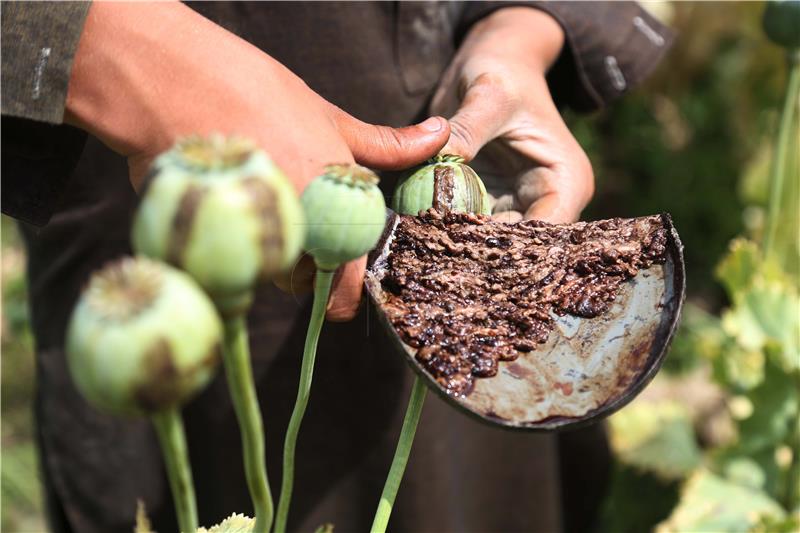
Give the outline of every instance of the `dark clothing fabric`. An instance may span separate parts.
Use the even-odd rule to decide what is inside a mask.
[[[416,104],[429,98],[455,47],[475,22],[501,7],[524,5],[538,8],[552,15],[565,31],[567,45],[548,77],[556,105],[587,112],[604,106],[641,82],[654,68],[673,40],[671,32],[633,2],[542,2],[498,1],[494,2],[389,2],[348,4],[336,2],[196,3],[193,8],[252,43],[265,38],[291,69],[320,93],[339,105],[347,91],[357,86],[356,108],[347,110],[363,120],[395,124],[392,118],[409,116],[394,107],[409,102]],[[60,123],[64,113],[68,76],[89,3],[75,2],[4,2],[2,14],[3,129],[12,131],[3,137],[3,165],[38,167],[18,186],[7,186],[2,201],[2,212],[40,226],[48,221],[75,163],[75,150],[59,150],[80,140],[72,128],[47,126]],[[17,135],[17,128],[39,136],[29,153],[6,149],[6,140]],[[284,42],[297,46],[293,50],[283,46]],[[7,116],[37,121],[10,120]]]
[[[63,119],[71,66],[89,6],[88,2],[4,2],[0,5],[2,62],[2,170],[5,193],[2,200],[3,213],[39,226],[45,224],[51,215],[81,152],[87,134],[60,123]]]
[[[56,124],[62,123],[71,67],[77,45],[90,4],[85,2],[32,3],[26,2],[2,2],[2,69],[3,75],[2,114]]]
[[[566,44],[561,57],[551,70],[548,80],[556,103],[580,111],[591,111],[606,105],[643,81],[653,70],[673,42],[673,34],[635,2],[519,2],[507,1],[503,2],[468,2],[461,21],[462,31],[487,14],[501,7],[531,4],[554,17],[564,31]]]
[[[55,125],[4,115],[0,125],[2,153],[2,171],[3,184],[2,207],[3,213],[23,221],[39,226],[46,224],[55,209],[66,187],[69,176],[80,158],[87,134],[79,129],[66,125]]]
[[[6,110],[5,81],[18,66],[3,50],[3,208],[44,227],[22,224],[28,249],[33,328],[37,343],[37,416],[48,502],[55,531],[103,532],[130,531],[137,498],[143,499],[158,532],[176,531],[168,486],[154,433],[146,420],[125,420],[99,413],[84,402],[69,379],[63,349],[65,328],[71,310],[90,273],[111,259],[130,253],[129,229],[136,198],[128,183],[126,162],[92,137],[83,145],[83,135],[65,127],[41,123],[58,114],[51,109],[24,109],[21,115],[39,122],[5,116],[20,114]],[[291,69],[324,97],[364,121],[400,126],[422,119],[443,70],[470,25],[493,10],[522,2],[452,3],[371,2],[367,3],[231,3],[191,3],[192,8],[261,48]],[[586,438],[563,439],[577,457],[560,465],[556,436],[512,433],[478,423],[452,410],[435,395],[429,395],[389,528],[395,531],[557,531],[562,528],[559,472],[570,474],[563,481],[569,501],[576,499],[572,479],[602,487],[606,452],[600,428],[590,429]],[[290,529],[306,531],[332,521],[340,532],[368,530],[395,447],[413,374],[393,351],[367,307],[354,321],[346,324],[326,324],[320,342],[311,400],[300,437]],[[569,44],[549,76],[557,101],[583,110],[604,104],[636,84],[650,70],[669,40],[666,31],[634,4],[535,4],[555,16],[567,32]],[[295,298],[265,286],[257,296],[249,318],[254,370],[266,428],[268,467],[275,495],[279,486],[283,437],[296,393],[309,298]],[[184,412],[201,523],[209,526],[234,511],[252,513],[244,477],[238,429],[223,376],[219,376]],[[660,45],[648,37],[636,17],[664,41]],[[583,501],[578,506],[589,515],[597,509]],[[60,197],[54,184],[68,183]],[[601,443],[588,451],[581,442]],[[590,459],[595,469],[581,468]],[[8,10],[3,4],[4,32]]]

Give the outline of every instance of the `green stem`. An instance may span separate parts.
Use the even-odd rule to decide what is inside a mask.
[[[252,374],[245,313],[241,313],[225,321],[225,338],[223,356],[227,380],[240,428],[243,448],[245,473],[255,512],[255,522],[254,533],[268,533],[273,519],[273,504],[267,477],[263,424]]]
[[[371,529],[371,533],[381,533],[385,532],[396,496],[405,470],[423,405],[427,389],[422,380],[418,376],[415,380],[409,400],[403,424],[394,457],[383,491]]]
[[[179,528],[182,533],[195,533],[198,526],[197,512],[195,495],[184,430],[180,414],[176,408],[171,408],[153,415],[152,420],[156,430],[162,451],[178,520]]]
[[[797,106],[797,101],[800,96],[800,50],[793,50],[788,53],[789,70],[787,91],[779,128],[776,150],[771,171],[769,202],[767,216],[767,222],[764,240],[764,254],[768,257],[772,255],[777,231],[781,221],[781,203],[784,199],[784,178],[789,171],[787,162],[789,158],[790,143],[794,140],[795,146],[791,149],[798,150],[797,139],[791,134],[794,122],[799,119],[795,115],[794,110]]]
[[[309,399],[318,339],[324,321],[325,313],[332,283],[334,272],[318,269],[315,278],[314,301],[306,337],[297,397],[287,430],[284,447],[282,483],[275,525],[275,533],[284,533],[286,529],[294,479],[294,467],[296,444],[300,427]]]

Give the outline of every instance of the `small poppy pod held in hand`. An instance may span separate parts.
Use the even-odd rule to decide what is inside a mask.
[[[484,214],[490,214],[489,197],[482,181],[475,171],[464,163],[463,157],[452,155],[439,155],[398,183],[392,199],[392,209],[399,214],[414,215],[431,208],[443,212],[468,212]]]
[[[163,260],[188,272],[210,295],[222,313],[227,316],[241,312],[249,306],[253,287],[292,266],[299,254],[304,240],[303,216],[296,194],[285,176],[266,154],[247,139],[214,135],[208,138],[193,137],[185,139],[156,159],[134,221],[132,238],[134,249],[139,253]]]
[[[312,255],[318,268],[325,270],[334,270],[341,264],[362,256],[374,247],[381,235],[385,224],[386,208],[382,193],[377,186],[379,179],[371,170],[357,165],[329,165],[324,173],[313,180],[302,194],[301,201],[307,224],[306,250]]]
[[[763,17],[763,24],[764,30],[768,37],[774,42],[782,46],[791,50],[795,50],[795,58],[800,52],[800,0],[772,0],[767,2]],[[798,58],[793,61],[797,62]]]
[[[66,348],[70,372],[78,388],[91,403],[106,411],[119,414],[151,414],[181,405],[207,385],[215,372],[219,357],[222,328],[220,320],[212,302],[190,276],[165,264],[139,257],[122,259],[108,265],[93,275],[75,307],[68,326]]]

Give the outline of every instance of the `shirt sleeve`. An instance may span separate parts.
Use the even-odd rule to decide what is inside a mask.
[[[63,121],[69,78],[73,60],[89,7],[89,2],[2,2],[2,115],[10,116],[57,124]]]
[[[463,36],[475,22],[501,7],[528,6],[547,12],[560,24],[565,34],[565,45],[561,55],[549,73],[548,79],[555,102],[580,111],[589,111],[605,106],[643,81],[654,69],[673,42],[673,32],[659,22],[635,2],[468,2],[463,11],[456,35]]]
[[[10,216],[40,226],[46,224],[57,205],[71,172],[80,157],[87,133],[62,123],[72,63],[90,4],[86,2],[2,2],[2,169],[3,181],[2,212]]]

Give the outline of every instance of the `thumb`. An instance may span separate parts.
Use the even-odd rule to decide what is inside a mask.
[[[431,117],[419,124],[401,128],[369,124],[356,119],[343,111],[337,109],[334,120],[340,133],[349,147],[356,162],[375,169],[384,170],[404,169],[417,164],[436,155],[447,141],[450,131],[447,121],[441,117]]]

